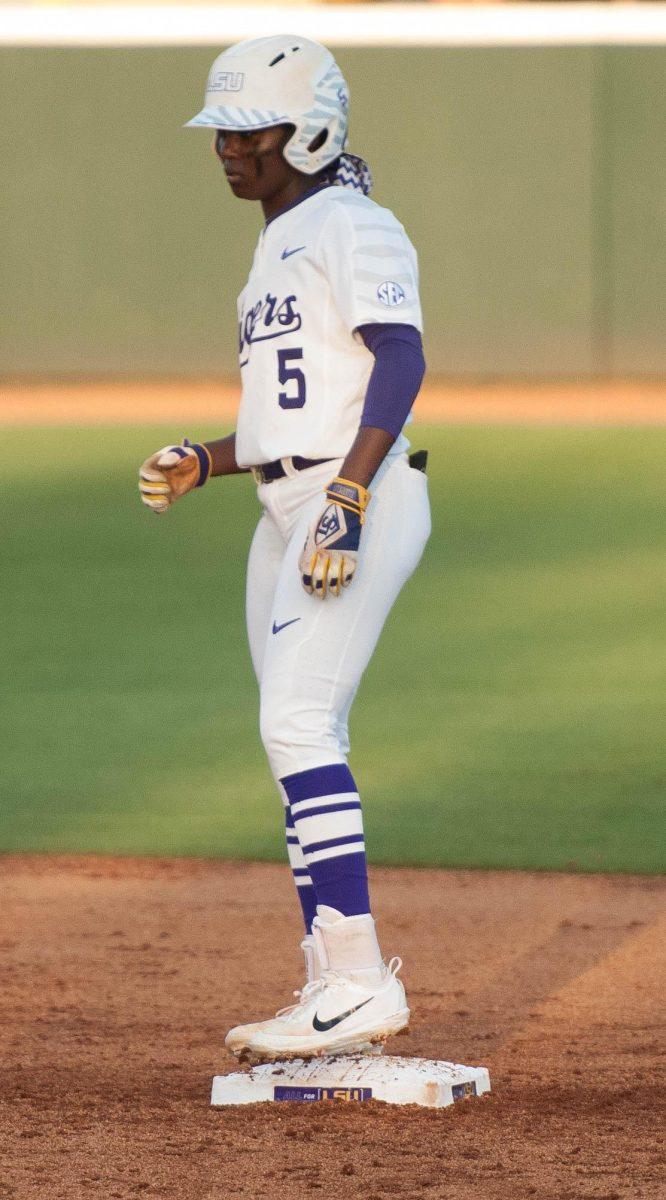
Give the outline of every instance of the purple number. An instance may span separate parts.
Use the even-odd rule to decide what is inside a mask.
[[[277,353],[278,361],[278,375],[280,384],[287,384],[292,381],[296,384],[297,396],[289,396],[286,391],[279,392],[278,398],[280,407],[284,409],[293,409],[302,408],[306,402],[306,382],[303,372],[299,367],[289,366],[289,360],[300,360],[304,357],[302,349],[278,349]]]

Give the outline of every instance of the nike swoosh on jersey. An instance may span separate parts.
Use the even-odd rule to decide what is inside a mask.
[[[369,999],[335,1017],[327,1021],[320,1021],[316,1013],[313,1019],[313,1026],[316,1031],[321,1032],[327,1031],[333,1028],[355,1012],[370,1002],[371,996]]]
[[[282,260],[286,259],[292,255],[306,248],[305,246],[301,246],[290,250],[288,248],[284,248],[281,255]]]
[[[281,630],[294,623],[300,620],[300,618],[295,618],[287,621],[283,623],[278,625],[275,621],[273,622],[272,633],[275,634],[279,633]]]

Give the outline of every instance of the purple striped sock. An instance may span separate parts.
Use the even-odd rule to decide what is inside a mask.
[[[289,861],[302,910],[305,924],[306,933],[312,933],[312,923],[316,914],[317,901],[311,876],[303,855],[288,804],[285,808],[286,838]]]
[[[354,780],[346,763],[336,763],[284,777],[281,782],[287,796],[291,818],[314,889],[317,904],[325,904],[348,916],[370,913],[366,859],[360,799]]]

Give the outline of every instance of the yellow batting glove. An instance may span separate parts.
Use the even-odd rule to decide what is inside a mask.
[[[208,479],[212,466],[211,454],[204,445],[184,440],[183,445],[166,446],[145,460],[139,471],[139,489],[142,502],[155,513],[164,513],[173,502],[195,488],[203,486]]]
[[[328,594],[339,596],[342,590],[351,583],[357,564],[359,545],[365,510],[370,499],[370,493],[360,485],[337,476],[326,488],[327,504],[316,520],[311,525],[299,561],[302,583],[306,591],[324,600]]]

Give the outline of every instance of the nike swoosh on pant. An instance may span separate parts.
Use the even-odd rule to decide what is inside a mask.
[[[370,1002],[371,996],[369,999],[351,1009],[344,1012],[338,1016],[327,1021],[320,1021],[316,1013],[313,1019],[313,1026],[316,1031],[321,1032],[327,1031],[331,1029],[358,1010]]]
[[[274,620],[272,629],[272,633],[275,634],[279,633],[281,630],[294,623],[300,620],[300,618],[295,618],[278,625]]]

